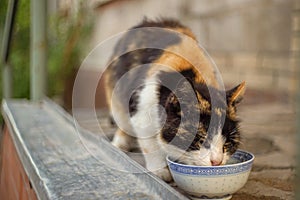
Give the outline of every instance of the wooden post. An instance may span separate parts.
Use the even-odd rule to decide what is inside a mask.
[[[46,84],[47,76],[46,72],[47,66],[46,68],[47,61],[46,57],[47,53],[47,39],[46,35],[47,21],[47,0],[31,0],[31,43],[30,76],[31,80],[30,85],[30,96],[33,101],[37,101],[43,98],[46,92]]]

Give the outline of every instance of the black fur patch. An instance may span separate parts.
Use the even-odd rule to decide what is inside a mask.
[[[143,86],[140,87],[133,92],[129,100],[129,111],[130,117],[131,117],[136,114],[137,110],[138,103],[138,99],[140,91],[145,87]]]
[[[149,29],[145,27],[159,27],[163,28],[170,27],[174,28],[177,27],[184,27],[177,22],[172,20],[163,20],[158,22],[154,22],[149,20],[145,20],[139,25],[134,27],[120,39],[115,47],[111,63],[107,69],[111,75],[110,78],[111,85],[115,86],[118,81],[126,74],[129,72],[129,75],[126,75],[126,80],[119,87],[116,93],[123,102],[129,106],[130,116],[132,116],[137,112],[138,98],[137,93],[140,91],[146,77],[147,72],[153,63],[163,55],[164,51],[168,46],[180,43],[181,39],[177,33],[163,29]],[[144,29],[137,29],[139,28],[146,28]],[[133,74],[131,71],[134,69]],[[155,47],[157,48],[150,48]]]
[[[146,48],[144,49],[139,49],[132,51],[129,52],[117,58],[110,64],[109,68],[112,72],[112,79],[116,81],[120,80],[120,79],[124,74],[137,67],[141,66],[145,64],[149,64],[153,62],[159,58],[163,53],[163,50],[157,49],[152,49]],[[138,79],[140,80],[144,80],[146,75],[147,69],[143,69],[145,70],[138,70],[138,73],[134,74],[129,81],[129,83]]]
[[[161,136],[166,142],[184,150],[190,151],[195,150],[200,148],[199,141],[203,141],[203,136],[198,134],[198,131],[200,123],[196,120],[199,118],[200,111],[196,111],[199,109],[198,102],[196,98],[196,94],[193,87],[194,83],[195,75],[191,68],[190,70],[181,71],[180,73],[176,72],[161,72],[159,75],[159,79],[161,83],[159,90],[159,100],[161,106],[165,107],[165,109],[167,116],[166,122],[163,127],[161,132]]]
[[[233,120],[227,117],[225,121],[222,133],[223,135],[226,139],[224,147],[224,151],[226,151],[232,154],[237,150],[240,143],[241,136],[239,128],[239,121],[235,120]]]
[[[166,28],[174,28],[178,27],[183,28],[183,26],[179,23],[175,21],[169,20],[164,20],[156,22],[147,20],[144,20],[140,25],[133,27],[120,39],[115,47],[114,51],[114,55],[121,55],[127,52],[138,49],[146,49],[148,48],[153,49],[157,49],[163,50],[172,45],[178,44],[181,42],[181,38],[179,34]]]
[[[190,69],[191,70],[186,70],[179,72],[161,72],[158,77],[158,79],[160,83],[160,87],[158,92],[159,96],[159,101],[160,105],[164,107],[167,99],[171,92],[176,90],[176,86],[177,88],[182,82],[184,78],[188,81],[190,82],[192,88],[193,84],[193,82],[195,78],[195,76],[194,72]]]
[[[196,91],[197,90],[205,100],[209,102],[210,105],[214,104],[213,105],[213,107],[221,108],[226,109],[227,107],[226,93],[219,90],[213,87],[210,87],[205,84],[201,83],[194,85]]]
[[[156,27],[167,28],[187,28],[184,26],[176,20],[172,19],[163,18],[159,20],[150,20],[146,18],[144,18],[144,20],[138,25],[132,28],[152,27]]]

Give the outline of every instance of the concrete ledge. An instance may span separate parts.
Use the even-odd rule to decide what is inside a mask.
[[[50,101],[46,100],[38,103],[34,103],[24,100],[8,100],[3,102],[2,107],[2,112],[5,119],[6,126],[8,127],[19,157],[33,187],[37,195],[38,199],[145,199],[187,199],[167,184],[148,172],[125,154],[112,146],[104,139],[98,138],[88,131],[78,128],[70,116],[66,113],[58,106]],[[134,171],[137,173],[128,173],[128,171]]]

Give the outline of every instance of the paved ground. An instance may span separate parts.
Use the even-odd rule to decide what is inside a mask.
[[[248,181],[244,188],[233,195],[233,200],[245,200],[268,199],[273,200],[280,199],[285,200],[294,199],[293,184],[295,173],[296,136],[295,119],[296,115],[295,110],[289,102],[287,97],[283,94],[261,92],[248,90],[239,111],[239,115],[242,120],[241,128],[243,135],[243,144],[240,148],[250,151],[256,156],[253,168]],[[97,132],[99,126],[92,123],[89,125],[88,120],[84,122],[86,128]],[[101,126],[104,128],[109,126],[106,119]],[[107,132],[110,136],[112,132],[110,127]],[[99,117],[103,119],[103,111]]]
[[[241,126],[244,136],[242,148],[254,153],[256,157],[251,175],[245,187],[238,192],[232,199],[243,199],[247,200],[256,199],[294,199],[293,187],[293,183],[295,175],[296,133],[295,110],[289,102],[288,104],[286,99],[282,99],[278,96],[273,94],[258,93],[254,94],[250,92],[248,101],[246,98],[240,110],[240,117],[243,121]]]

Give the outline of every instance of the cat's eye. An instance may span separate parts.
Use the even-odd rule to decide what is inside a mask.
[[[201,145],[202,145],[205,140],[205,138],[201,138],[199,141]]]
[[[223,147],[223,153],[228,152],[230,149],[230,144],[225,144]]]
[[[227,149],[224,145],[223,148],[223,153],[226,152]]]

